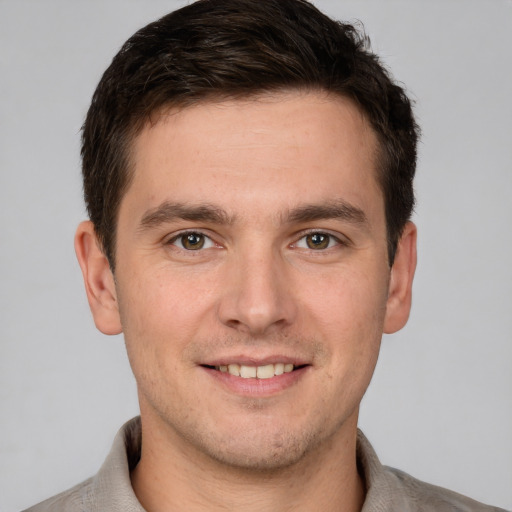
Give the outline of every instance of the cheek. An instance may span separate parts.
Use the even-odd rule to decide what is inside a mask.
[[[197,276],[178,272],[171,273],[164,268],[159,271],[142,273],[127,280],[130,284],[128,288],[120,287],[120,306],[122,319],[124,327],[139,334],[144,337],[144,333],[156,333],[160,331],[166,336],[179,337],[181,331],[187,331],[196,327],[198,318],[211,301],[212,297],[209,290],[216,288]]]
[[[382,333],[382,325],[385,314],[387,295],[387,279],[378,273],[369,271],[355,271],[348,269],[342,269],[337,273],[332,271],[326,279],[321,280],[324,286],[316,286],[313,291],[307,295],[308,309],[314,312],[320,323],[332,333],[337,332],[340,337],[349,333],[354,334],[358,332],[368,335],[372,332]]]
[[[385,279],[379,283],[377,275],[360,272],[340,273],[338,279],[331,279],[330,285],[310,296],[308,310],[312,317],[305,319],[305,323],[318,326],[320,336],[326,344],[332,364],[330,371],[340,376],[347,376],[346,385],[352,386],[359,382],[364,385],[364,381],[369,380],[378,357],[386,306],[387,288]]]
[[[202,321],[206,316],[211,298],[203,289],[200,294],[197,281],[178,277],[172,278],[166,272],[162,271],[151,274],[131,275],[129,279],[120,282],[118,289],[119,307],[128,356],[133,370],[136,376],[147,374],[147,378],[151,379],[148,369],[152,368],[152,373],[174,374],[178,371],[184,348],[197,337]],[[123,286],[123,282],[129,283],[129,287]]]

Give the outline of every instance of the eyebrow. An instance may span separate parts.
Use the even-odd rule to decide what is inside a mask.
[[[182,220],[206,222],[217,224],[231,224],[234,220],[224,210],[216,206],[209,204],[190,205],[188,204],[165,201],[158,206],[145,212],[140,222],[139,229],[142,230],[155,228],[165,223],[168,223],[179,219]]]
[[[343,200],[335,200],[324,203],[305,205],[292,209],[286,214],[285,219],[288,222],[293,223],[306,222],[329,219],[339,219],[357,225],[368,226],[368,219],[363,210]]]
[[[139,230],[153,229],[163,224],[178,220],[184,220],[217,224],[230,224],[234,223],[234,217],[229,215],[226,211],[212,204],[204,203],[197,205],[166,201],[158,206],[145,212],[140,222]],[[320,204],[307,204],[290,209],[282,217],[285,223],[298,223],[329,219],[339,219],[354,224],[363,226],[368,225],[368,219],[363,210],[342,200],[335,200]]]

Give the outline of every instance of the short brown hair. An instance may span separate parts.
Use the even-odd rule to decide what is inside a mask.
[[[89,215],[110,265],[114,271],[117,216],[121,200],[130,183],[133,172],[129,165],[130,143],[154,112],[166,106],[185,106],[209,99],[245,97],[265,92],[299,89],[321,90],[351,98],[363,112],[379,138],[378,180],[384,194],[387,229],[389,264],[393,263],[398,241],[414,206],[413,179],[415,173],[418,132],[410,102],[404,90],[393,81],[375,54],[370,51],[368,38],[353,25],[334,21],[305,0],[200,0],[171,13],[139,30],[123,46],[105,72],[95,91],[83,128],[82,151],[84,194]]]

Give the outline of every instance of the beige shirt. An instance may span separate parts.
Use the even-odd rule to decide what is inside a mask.
[[[76,486],[25,511],[31,512],[145,512],[135,496],[130,480],[130,471],[137,463],[140,457],[141,435],[140,418],[134,418],[122,427],[115,438],[112,448],[103,465],[95,476]],[[366,497],[362,512],[455,512],[496,512],[505,510],[487,506],[451,491],[419,481],[401,471],[381,465],[372,447],[363,434],[359,431],[357,449],[358,465],[362,470],[366,484]]]

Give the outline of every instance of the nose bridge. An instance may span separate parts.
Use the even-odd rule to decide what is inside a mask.
[[[295,313],[294,305],[287,276],[286,264],[279,252],[269,244],[258,244],[258,247],[241,248],[232,256],[227,272],[225,293],[222,298],[219,311],[221,320],[225,325],[253,334],[261,335],[270,330],[282,328],[291,322]]]

